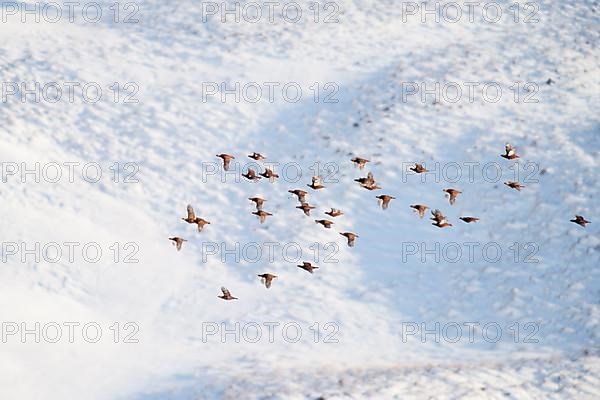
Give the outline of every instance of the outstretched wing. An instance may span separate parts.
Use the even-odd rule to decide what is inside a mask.
[[[221,287],[221,290],[224,296],[226,297],[230,297],[231,295],[231,294],[227,288],[223,287]]]
[[[193,207],[191,205],[187,205],[187,218],[190,220],[194,220],[196,218],[195,215]]]

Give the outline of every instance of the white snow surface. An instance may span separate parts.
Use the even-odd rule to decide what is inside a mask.
[[[139,1],[138,24],[60,20],[56,23],[8,20],[0,26],[0,68],[3,82],[98,82],[104,91],[101,101],[22,102],[14,97],[0,104],[1,163],[100,163],[104,174],[98,183],[89,183],[76,174],[74,181],[35,182],[10,175],[0,186],[2,243],[98,242],[104,252],[100,262],[36,260],[10,256],[0,264],[0,322],[34,323],[97,322],[104,332],[99,343],[63,339],[56,343],[12,336],[0,344],[0,399],[404,399],[453,398],[588,399],[600,397],[600,254],[598,184],[600,137],[600,6],[592,1],[539,1],[538,23],[469,21],[464,17],[456,23],[402,19],[401,1],[337,0],[339,23],[300,21],[221,22],[217,17],[203,23],[200,1]],[[337,263],[323,262],[324,248],[312,276],[276,251],[272,263],[264,252],[260,262],[202,255],[203,242],[226,243],[228,249],[256,242],[298,243],[304,261],[313,257],[312,243],[338,243]],[[504,90],[500,101],[421,101],[415,95],[403,101],[403,82],[497,82]],[[275,101],[220,101],[217,95],[203,102],[203,82],[298,82],[304,95],[298,103],[285,102],[276,91]],[[403,261],[402,242],[429,246],[469,242],[496,243],[504,250],[498,262],[463,256],[459,262],[412,256]],[[253,150],[266,155],[268,162],[301,166],[300,180],[249,183],[239,176]],[[401,337],[406,323],[444,326],[478,322],[474,340],[449,341]],[[207,323],[248,326],[279,322],[273,342],[264,336],[256,343],[215,335],[202,340]],[[458,162],[464,175],[455,183],[403,173],[404,165],[416,161],[439,169]],[[439,230],[408,207],[416,202],[442,209],[454,227]],[[138,84],[137,105],[109,100],[113,82]],[[337,168],[320,192],[307,189],[315,162]],[[110,247],[114,242],[138,244],[137,263],[114,262]],[[517,82],[538,84],[537,103],[515,102],[510,87]],[[136,323],[138,343],[114,343],[110,325]],[[211,223],[200,233],[180,219],[189,203]],[[315,217],[305,218],[287,189],[306,188]],[[527,162],[536,169],[520,193],[501,184],[513,176],[515,163],[524,181]],[[111,164],[120,163],[122,180],[128,162],[137,164],[136,183],[113,182]],[[272,217],[260,225],[247,198],[261,194]],[[345,212],[329,231],[313,222],[332,206]],[[371,170],[383,190],[368,192],[352,181]],[[296,344],[282,338],[280,328],[287,323],[298,323],[304,335]],[[523,248],[518,258],[509,250],[514,243],[534,243],[536,262],[525,262]],[[479,173],[487,162],[502,167],[502,178],[493,184]],[[498,342],[482,340],[481,327],[490,322],[503,328]],[[218,153],[234,154],[233,173],[221,174]],[[268,271],[280,276],[269,290],[262,287],[256,275]],[[336,82],[338,103],[324,103],[326,82]],[[509,141],[522,157],[514,162],[499,157]],[[451,207],[441,191],[454,186],[463,192]],[[397,197],[385,211],[378,208],[376,195],[384,193]],[[335,323],[337,343],[324,343],[326,323]],[[360,237],[351,249],[337,232],[355,231]],[[167,239],[174,234],[189,240],[178,253]],[[357,155],[372,160],[362,172],[348,160]],[[569,221],[577,213],[593,221],[585,230]],[[216,298],[224,285],[240,300],[227,302]],[[464,162],[480,162],[472,181],[465,175]],[[534,344],[525,341],[527,323],[537,327]],[[457,219],[467,214],[482,218],[477,224],[466,224]],[[321,98],[315,103],[310,86],[319,83]],[[217,174],[206,174],[206,163],[218,163]],[[318,322],[321,335],[316,344],[311,328]],[[312,2],[295,0],[306,13]],[[105,11],[114,2],[98,1]],[[499,1],[506,11],[513,2]]]

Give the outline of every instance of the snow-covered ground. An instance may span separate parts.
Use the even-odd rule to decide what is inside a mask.
[[[543,1],[520,5],[519,15],[512,1],[493,2],[483,19],[482,4],[453,24],[454,12],[448,5],[439,21],[410,2],[347,0],[313,2],[296,0],[283,19],[283,5],[275,5],[272,22],[266,12],[254,23],[251,4],[238,22],[211,12],[237,3],[150,0],[113,5],[114,1],[80,2],[70,22],[65,4],[60,18],[42,2],[2,2],[0,46],[1,95],[0,126],[2,264],[0,268],[0,399],[259,399],[598,398],[600,394],[600,256],[598,164],[600,145],[600,5],[591,1]],[[250,183],[240,176],[254,150],[264,154],[281,178]],[[439,230],[408,207],[416,202],[441,209],[454,226]],[[211,223],[200,233],[182,220],[187,203]],[[304,217],[289,189],[306,188],[314,217]],[[265,210],[274,214],[261,226],[247,197],[265,196]],[[332,206],[344,211],[329,231],[313,222]],[[368,192],[352,181],[372,171],[382,190]],[[222,82],[230,89],[247,85],[246,96],[210,94]],[[511,162],[500,157],[506,141],[517,147],[520,158]],[[436,83],[448,90],[442,99],[414,92],[416,88],[434,89]],[[278,275],[271,289],[264,289],[256,275],[267,271]],[[218,153],[236,155],[229,174],[221,170]],[[327,188],[316,192],[306,187],[316,170]],[[451,207],[441,190],[451,186],[463,192]],[[435,172],[420,176],[405,172],[416,161]],[[379,193],[397,197],[384,212],[376,203]],[[312,276],[294,265],[309,260],[320,267]],[[352,249],[338,233],[346,230],[360,235]],[[579,213],[593,222],[584,229],[568,221]],[[166,238],[175,235],[188,239],[179,253]],[[221,285],[229,288],[238,301],[218,300]],[[361,171],[349,161],[355,155],[372,161]],[[502,184],[515,179],[526,186],[520,193]],[[480,216],[478,223],[465,224],[458,216]],[[253,103],[255,85],[261,86],[263,98]],[[293,7],[302,9],[302,18],[293,24]],[[22,12],[38,5],[39,18]],[[302,96],[293,103],[294,87],[302,87]],[[102,97],[93,103],[94,87],[101,87]],[[499,6],[503,13],[498,22],[490,22]],[[91,21],[98,9],[104,13],[98,22]],[[498,86],[503,94],[492,103]],[[263,253],[253,262],[257,246]],[[457,86],[463,95],[454,101]]]

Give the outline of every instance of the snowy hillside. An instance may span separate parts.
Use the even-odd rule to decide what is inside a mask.
[[[0,269],[0,398],[5,399],[442,399],[451,398],[588,399],[600,397],[600,217],[598,176],[600,155],[600,6],[594,1],[488,2],[458,16],[452,3],[350,0],[267,3],[145,0],[126,3],[102,1],[74,5],[72,20],[66,3],[2,2],[0,137],[1,264]],[[261,173],[270,166],[280,179],[252,182],[241,176],[250,167]],[[208,223],[201,232],[184,220],[188,203]],[[249,197],[266,198],[263,209],[272,214],[261,225]],[[292,189],[305,189],[312,216],[305,216]],[[438,229],[429,218],[439,208],[453,226]],[[353,180],[372,174],[381,189],[369,191]],[[516,148],[519,159],[502,159],[507,141]],[[265,273],[278,275],[268,290],[256,275]],[[449,187],[462,192],[451,206],[443,191]],[[308,189],[312,175],[320,175],[324,190]],[[384,211],[375,196],[386,194],[395,197]],[[305,260],[319,267],[312,275],[296,266]],[[216,154],[235,155],[227,172]],[[585,228],[569,221],[577,214],[591,221]],[[371,161],[361,170],[349,160],[357,156]],[[422,220],[409,205],[429,205]],[[219,300],[223,285],[239,300]],[[343,232],[357,233],[355,245],[349,248]],[[408,169],[422,163],[430,172],[417,175]],[[167,238],[186,238],[179,252]],[[504,185],[511,180],[526,186],[520,192]],[[320,218],[335,222],[329,230],[314,222]],[[332,207],[344,211],[338,218],[325,215]],[[256,162],[247,156],[257,151],[267,158]],[[458,219],[467,216],[481,218],[472,224]]]

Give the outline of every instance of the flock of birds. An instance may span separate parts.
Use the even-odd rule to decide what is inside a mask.
[[[241,175],[251,181],[256,181],[264,177],[271,182],[280,177],[270,169],[265,167],[265,171],[258,174],[251,168]],[[302,210],[307,217],[315,207],[310,205],[306,200],[307,192],[301,189],[295,189],[287,191],[296,196],[300,204],[296,208]],[[187,217],[181,219],[188,223],[197,225],[198,232],[202,231],[205,225],[210,224],[210,222],[196,215],[192,206],[187,205]],[[247,199],[254,203],[256,210],[251,213],[256,215],[261,223],[265,222],[267,218],[273,214],[263,210],[265,199],[258,197],[251,197]],[[377,184],[372,173],[368,172],[367,176],[354,179],[362,188],[370,191],[382,189]],[[433,225],[439,228],[445,228],[453,226],[438,208],[431,211]],[[447,188],[443,189],[450,205],[454,205],[457,198],[462,192],[453,188]],[[507,142],[505,148],[505,153],[500,156],[508,160],[513,160],[519,158],[515,149]],[[385,194],[376,196],[382,209],[386,210],[395,197]],[[273,281],[277,276],[270,273],[264,273],[258,275],[265,287],[270,288]],[[235,157],[228,154],[219,154],[216,156],[222,159],[224,171],[228,171],[231,162]],[[359,236],[352,232],[338,232],[347,239],[348,247],[354,247],[355,241]],[[316,191],[324,189],[319,177],[313,175],[311,183],[306,185]],[[361,170],[371,161],[360,157],[355,157],[350,160]],[[424,218],[428,206],[421,204],[410,205],[418,214],[420,218]],[[579,214],[569,221],[584,227],[591,222]],[[312,274],[318,267],[309,262],[304,262],[296,266]],[[169,238],[179,251],[187,240],[181,237],[175,236]],[[221,287],[222,295],[217,297],[226,300],[236,300],[227,288]],[[334,222],[328,219],[315,219],[315,223],[319,224],[330,230]],[[417,174],[430,172],[421,164],[416,163],[410,170]],[[520,191],[525,187],[518,182],[508,181],[503,183],[510,188]],[[334,208],[324,213],[333,219],[342,215],[343,211]],[[463,216],[458,218],[466,223],[473,223],[479,221],[479,217]],[[247,156],[256,161],[261,161],[267,158],[255,152]]]

